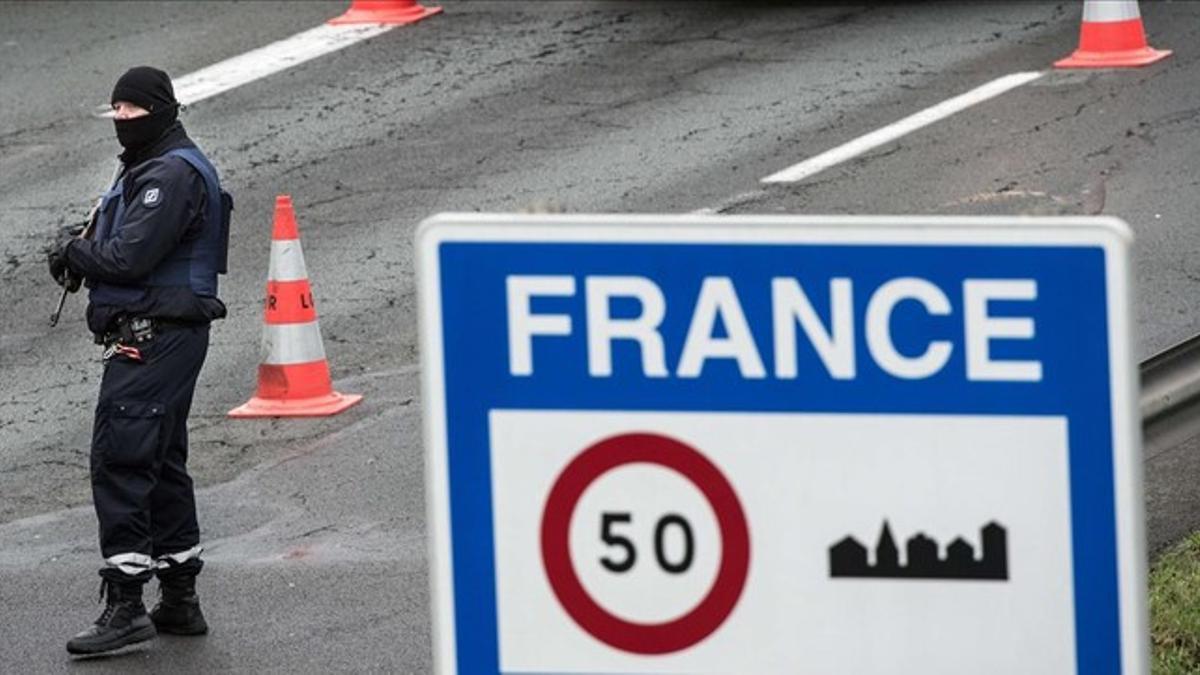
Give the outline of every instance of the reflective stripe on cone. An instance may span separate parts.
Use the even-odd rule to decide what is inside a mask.
[[[302,248],[298,239],[272,241],[270,264],[268,275],[269,280],[286,281],[307,280],[308,276],[303,256]]]
[[[314,321],[304,324],[265,325],[262,343],[262,364],[285,365],[308,363],[315,361],[326,361],[318,322]]]

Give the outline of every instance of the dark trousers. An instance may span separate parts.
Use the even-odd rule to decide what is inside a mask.
[[[185,468],[188,455],[187,420],[198,375],[207,354],[209,331],[208,326],[165,329],[150,342],[138,346],[143,360],[139,362],[118,354],[105,362],[95,419],[91,455],[91,473],[94,503],[98,519],[102,555],[108,560],[134,554],[154,558],[191,549],[200,543],[192,481]]]

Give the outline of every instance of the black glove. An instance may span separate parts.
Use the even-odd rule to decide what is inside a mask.
[[[55,240],[47,249],[47,255],[49,271],[55,282],[71,293],[78,291],[82,282],[82,278],[72,272],[69,268],[67,257],[67,250],[72,242],[86,229],[87,222],[61,227]]]

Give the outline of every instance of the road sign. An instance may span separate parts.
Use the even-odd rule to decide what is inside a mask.
[[[1141,673],[1147,669],[1144,554],[1134,369],[1129,332],[1128,229],[1111,218],[591,216],[443,214],[423,223],[417,236],[436,662],[442,673],[914,672]]]

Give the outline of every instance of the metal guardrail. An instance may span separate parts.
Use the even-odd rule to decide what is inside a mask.
[[[1200,434],[1200,335],[1196,335],[1140,363],[1141,391],[1139,401],[1144,439],[1144,453],[1147,458]]]

